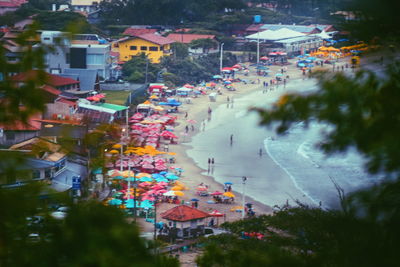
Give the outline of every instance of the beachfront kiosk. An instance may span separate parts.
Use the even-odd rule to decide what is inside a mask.
[[[167,224],[170,230],[175,233],[177,238],[191,238],[200,236],[204,235],[206,222],[206,218],[211,216],[210,214],[189,206],[185,205],[179,205],[162,213],[161,216],[163,219],[167,220]]]

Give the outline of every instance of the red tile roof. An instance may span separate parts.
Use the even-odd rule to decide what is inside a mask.
[[[180,222],[189,221],[209,217],[211,216],[207,213],[192,207],[190,207],[186,205],[180,205],[166,211],[161,214],[161,218],[174,221],[182,221]]]
[[[4,129],[2,130],[15,131],[36,131],[40,130],[41,126],[41,124],[38,120],[42,119],[42,115],[43,114],[39,113],[29,117],[26,123],[24,123],[21,121],[17,121],[12,124],[5,124],[7,125],[0,124],[0,128]]]
[[[188,44],[194,40],[201,39],[214,39],[215,35],[194,34],[188,34],[172,33],[167,36],[167,38],[173,40],[177,42],[184,43]]]
[[[10,0],[8,1],[0,1],[0,7],[18,7],[22,5],[23,3],[27,3],[26,2],[25,0]]]
[[[54,88],[54,87],[47,85],[45,85],[41,87],[43,90],[57,96],[61,94],[61,91]]]
[[[164,37],[159,35],[153,34],[144,34],[136,37],[159,45],[164,45],[172,43],[176,42],[175,41]]]
[[[44,72],[45,78],[45,82],[46,84],[51,86],[56,87],[73,84],[79,84],[79,81],[74,80],[74,79],[63,77],[57,75],[51,74]],[[20,73],[10,78],[14,81],[18,82],[22,82],[35,79],[39,74],[39,71],[35,70],[31,70],[23,73]]]
[[[138,28],[132,28],[130,27],[124,30],[123,35],[136,36],[137,36],[145,34],[153,34],[157,31],[156,29]]]

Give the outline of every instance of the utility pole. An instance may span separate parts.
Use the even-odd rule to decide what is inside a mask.
[[[243,185],[242,190],[242,219],[246,218],[245,217],[245,183],[247,179],[246,175],[245,177],[244,175],[242,178],[242,187]]]
[[[259,35],[259,31],[258,30],[257,37],[257,66],[259,65],[260,55],[259,56],[260,49],[259,44],[260,46],[259,42],[260,43]]]
[[[146,62],[145,77],[145,84],[147,84],[148,80],[148,70],[149,60],[146,56]]]
[[[222,73],[223,61],[223,49],[224,43],[221,43],[220,52],[220,73]]]

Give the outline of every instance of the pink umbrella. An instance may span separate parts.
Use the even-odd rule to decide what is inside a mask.
[[[169,184],[166,182],[160,182],[156,184],[163,186],[167,186]]]
[[[220,195],[224,194],[223,193],[219,191],[214,191],[216,192],[211,193],[212,196]]]
[[[214,217],[222,217],[225,215],[217,210],[215,210],[210,213],[208,214]]]

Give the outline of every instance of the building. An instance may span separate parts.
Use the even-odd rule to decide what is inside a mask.
[[[247,40],[260,43],[260,49],[261,53],[266,52],[266,53],[278,50],[281,51],[286,52],[289,56],[293,56],[305,53],[318,48],[320,45],[321,47],[323,41],[321,37],[315,34],[309,34],[309,35],[296,31],[285,28],[281,28],[277,30],[267,30],[246,36]]]
[[[113,43],[113,51],[119,53],[119,62],[126,62],[130,60],[134,56],[140,55],[142,53],[146,54],[152,63],[159,63],[162,57],[171,55],[171,51],[170,44],[176,42],[172,40],[161,36],[156,34],[145,34],[138,36],[126,37],[119,40]]]
[[[8,147],[15,144],[32,138],[38,136],[41,128],[41,124],[38,120],[42,118],[42,114],[36,114],[29,117],[26,123],[19,121],[15,122],[11,124],[6,124],[0,125],[0,145],[4,147]]]
[[[210,39],[214,41],[215,43],[214,47],[210,48],[211,49],[197,48],[190,48],[189,46],[189,53],[194,54],[199,54],[214,53],[219,52],[219,45],[215,38],[215,35],[196,34],[176,33],[172,33],[167,36],[167,38],[179,43],[183,43],[189,45],[192,41],[196,40],[205,39]]]
[[[197,237],[204,234],[205,226],[206,225],[205,218],[210,217],[209,213],[204,212],[193,207],[185,205],[180,205],[166,211],[161,214],[161,217],[167,221],[167,224],[170,229],[175,229],[177,234],[177,238],[188,238]]]
[[[85,13],[88,14],[92,12],[97,11],[99,8],[99,3],[103,0],[71,0],[70,3],[71,9],[74,11],[80,11]]]
[[[96,91],[100,91],[100,81],[99,76],[97,71],[93,69],[79,69],[75,68],[77,69],[64,69],[64,71],[60,76],[74,79],[75,80],[79,81],[80,85],[80,91],[87,92]]]
[[[1,0],[0,3],[0,15],[2,15],[8,12],[13,12],[17,10],[21,5],[27,2],[26,0]]]
[[[124,106],[106,103],[99,102],[95,102],[91,103],[91,102],[85,99],[80,99],[78,102],[78,108],[77,112],[82,114],[85,118],[86,117],[88,122],[93,123],[111,123],[116,120],[125,120],[128,115],[128,107]]]
[[[46,71],[53,74],[59,74],[63,73],[65,69],[83,69],[96,70],[101,80],[102,79],[109,79],[111,74],[111,61],[110,57],[111,45],[95,34],[84,34],[74,35],[71,41],[66,38],[65,33],[57,31],[42,31],[40,35],[41,45],[53,46],[54,50],[47,53],[45,60],[47,66]]]

